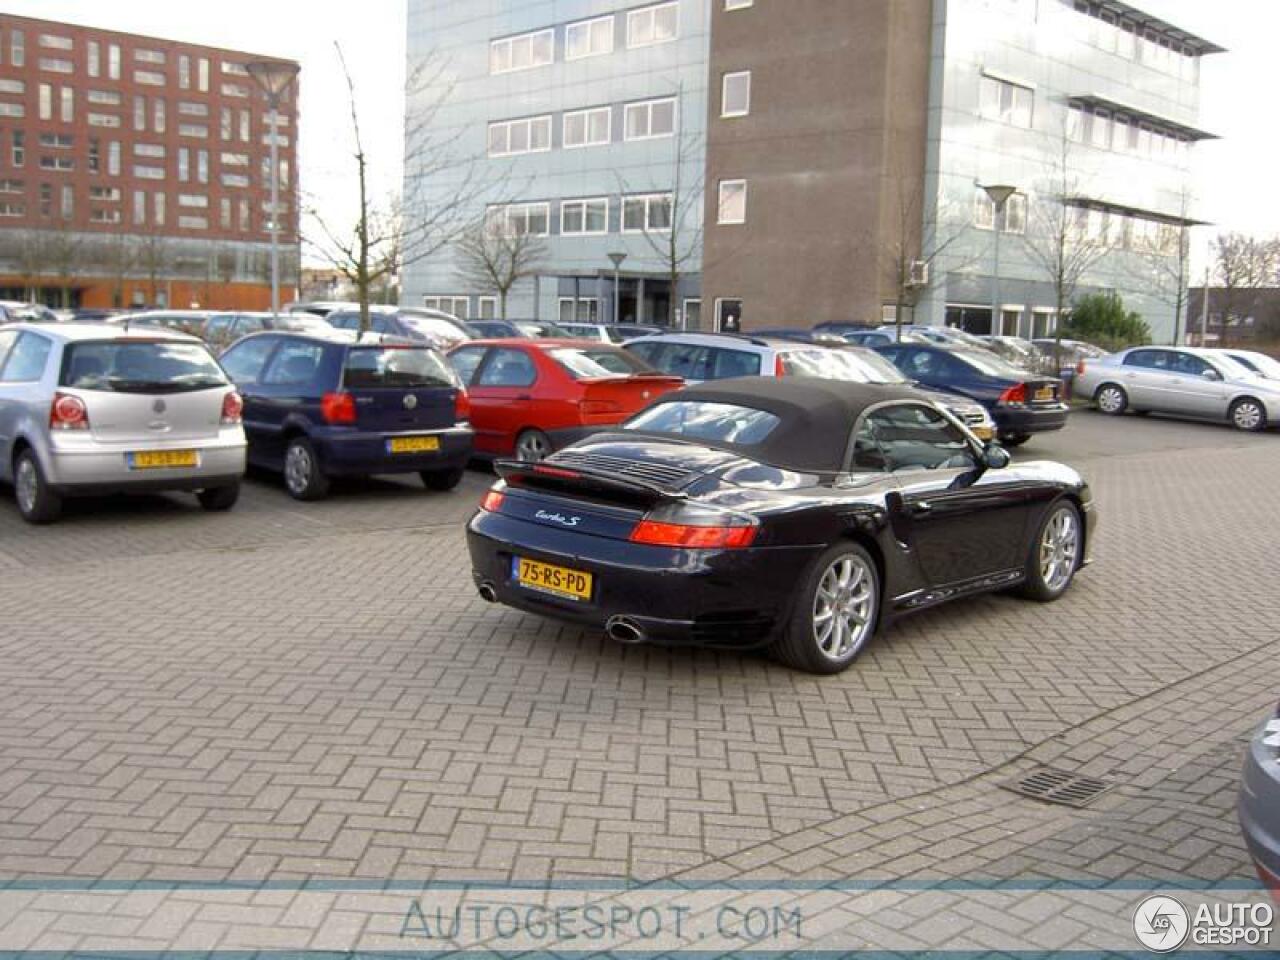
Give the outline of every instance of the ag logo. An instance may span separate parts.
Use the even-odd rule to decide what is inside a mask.
[[[1139,905],[1133,917],[1133,928],[1139,942],[1151,952],[1166,953],[1175,950],[1183,944],[1187,937],[1190,925],[1190,917],[1186,909],[1178,900],[1168,896],[1158,895],[1147,898]]]

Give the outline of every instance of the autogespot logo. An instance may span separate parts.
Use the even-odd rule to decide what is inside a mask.
[[[1166,953],[1175,950],[1185,942],[1190,928],[1190,915],[1182,903],[1171,897],[1160,895],[1150,897],[1141,903],[1134,914],[1133,923],[1134,932],[1141,944],[1151,952]]]

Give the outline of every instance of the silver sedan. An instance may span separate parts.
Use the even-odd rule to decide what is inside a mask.
[[[1218,351],[1183,347],[1135,347],[1097,359],[1081,360],[1073,386],[1076,395],[1092,401],[1104,413],[1118,415],[1128,410],[1139,413],[1158,412],[1229,422],[1238,429],[1255,432],[1280,423],[1280,381],[1263,379]]]
[[[79,324],[42,325],[16,324],[0,328],[0,480],[13,484],[20,514],[31,523],[47,523],[58,517],[65,496],[149,490],[193,490],[206,510],[226,510],[235,504],[245,466],[246,442],[241,422],[242,400],[206,346],[193,337],[157,328]]]

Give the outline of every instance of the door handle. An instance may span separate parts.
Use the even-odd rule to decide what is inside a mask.
[[[932,504],[927,501],[917,501],[910,504],[908,508],[909,512],[914,515],[926,515],[932,512]]]
[[[514,398],[518,401],[530,401],[534,398],[530,395],[518,395]]]
[[[1137,375],[1134,373],[1128,373],[1125,378],[1130,380],[1135,379]]]

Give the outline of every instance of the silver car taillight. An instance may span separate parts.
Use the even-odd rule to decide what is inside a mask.
[[[51,405],[49,427],[53,430],[84,430],[89,428],[89,422],[87,408],[83,400],[77,396],[56,392]]]
[[[223,425],[237,425],[242,422],[243,408],[243,399],[237,391],[231,390],[224,397],[222,405],[221,421]]]

